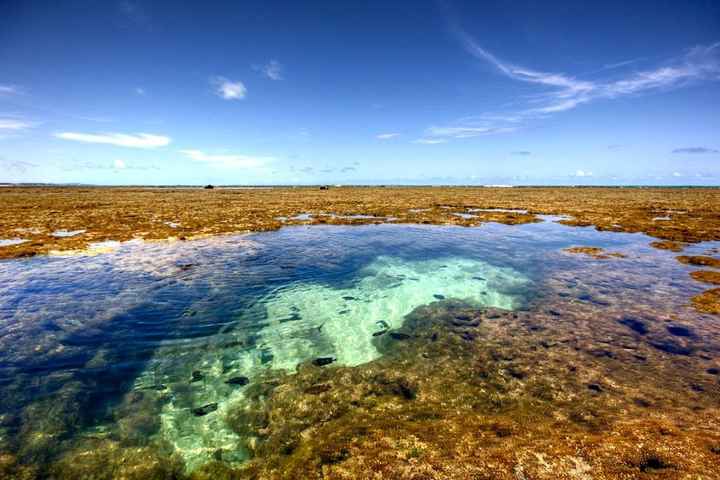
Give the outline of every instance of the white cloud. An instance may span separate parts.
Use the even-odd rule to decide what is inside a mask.
[[[679,172],[673,172],[672,175],[674,177],[682,177],[683,175]]]
[[[377,139],[384,140],[395,138],[400,136],[400,133],[385,133],[381,134],[378,134],[376,137]]]
[[[431,139],[433,138],[419,138],[421,139],[414,140],[413,143],[422,144],[438,144],[445,143],[448,141],[445,139],[437,138]]]
[[[94,134],[70,132],[60,132],[53,135],[61,139],[90,143],[107,144],[124,147],[148,149],[162,147],[167,145],[171,142],[171,138],[165,136],[143,133],[130,134],[114,133],[106,133]]]
[[[34,125],[28,122],[22,120],[11,118],[0,118],[0,131],[19,131],[34,127]]]
[[[20,93],[20,92],[19,88],[13,85],[0,85],[0,96],[5,95],[15,95]]]
[[[258,67],[253,67],[261,72],[268,78],[272,80],[283,80],[283,65],[276,60],[272,60],[265,65]]]
[[[247,89],[241,81],[235,81],[235,82],[223,77],[216,77],[210,81],[215,87],[215,93],[220,97],[227,100],[239,100],[244,99],[247,93]]]
[[[179,150],[182,154],[194,161],[206,163],[215,166],[227,168],[256,168],[261,167],[275,159],[271,157],[260,157],[232,154],[209,154],[199,150]]]
[[[477,126],[456,126],[438,127],[434,126],[427,129],[425,133],[427,136],[438,137],[463,138],[468,138],[480,136],[513,132],[517,130],[515,127],[499,127]]]
[[[120,159],[116,159],[113,163],[114,168],[118,170],[124,169],[126,168],[126,164],[124,160]]]
[[[137,95],[144,96],[146,93],[145,89],[140,87],[138,87],[134,90]]]
[[[576,170],[575,174],[570,176],[579,177],[589,177],[593,176],[593,173],[589,171],[586,171],[578,169],[579,170]]]
[[[677,154],[713,154],[720,153],[717,149],[710,148],[704,147],[686,147],[682,148],[677,148],[672,151],[672,153]]]

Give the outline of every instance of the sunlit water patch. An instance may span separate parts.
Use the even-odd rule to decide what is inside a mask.
[[[405,316],[419,306],[447,298],[459,299],[476,306],[490,306],[508,309],[521,305],[529,279],[511,268],[498,267],[479,260],[456,257],[426,260],[409,260],[382,255],[354,273],[355,279],[346,287],[301,281],[281,287],[261,299],[241,323],[257,323],[263,325],[254,335],[252,348],[248,348],[244,334],[224,339],[224,346],[214,345],[190,364],[192,371],[186,370],[180,384],[161,385],[173,391],[173,399],[163,407],[160,437],[174,445],[183,456],[190,470],[208,461],[218,449],[236,453],[225,456],[225,460],[243,461],[245,453],[237,447],[238,437],[223,421],[228,407],[243,399],[242,386],[256,380],[267,370],[293,371],[300,363],[310,360],[352,366],[369,362],[380,356],[372,340],[401,326]],[[135,388],[153,388],[167,358],[177,356],[173,347],[159,350],[149,367],[137,380]]]
[[[627,328],[617,320],[628,314],[690,320],[699,317],[686,307],[688,297],[703,289],[686,275],[690,269],[674,260],[672,253],[648,248],[649,239],[642,235],[604,233],[547,222],[520,226],[486,225],[476,228],[389,225],[354,227],[293,227],[270,233],[212,238],[187,242],[115,243],[79,255],[0,261],[0,449],[44,468],[90,442],[103,441],[158,449],[159,455],[180,460],[186,474],[213,460],[236,466],[249,458],[245,435],[228,425],[227,414],[246,401],[247,390],[280,370],[291,373],[300,365],[313,362],[326,367],[365,365],[382,357],[377,342],[403,327],[408,315],[425,305],[461,301],[470,308],[496,307],[504,310],[533,312],[547,321],[559,321],[569,311],[597,323],[587,327],[601,331],[604,324]],[[563,253],[563,248],[586,244],[622,253],[626,257],[602,260]],[[653,337],[650,341],[663,348],[671,344]]]

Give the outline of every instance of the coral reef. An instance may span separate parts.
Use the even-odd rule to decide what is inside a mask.
[[[690,276],[694,279],[701,282],[711,284],[720,285],[720,272],[714,271],[695,271],[690,273]]]
[[[690,391],[678,377],[663,385],[648,380],[646,363],[635,360],[628,371],[622,371],[620,359],[575,349],[557,342],[556,332],[534,328],[533,315],[492,309],[477,310],[450,299],[419,308],[408,316],[402,328],[376,339],[385,356],[361,367],[320,368],[309,363],[301,366],[296,374],[265,380],[254,388],[252,405],[240,406],[228,416],[227,422],[245,437],[255,457],[240,470],[249,478],[277,479],[292,478],[502,479],[533,478],[542,479],[689,478],[695,475],[714,479],[720,439],[720,413],[716,403],[719,390],[716,380],[707,374]]]
[[[562,188],[394,187],[346,187],[321,190],[315,187],[290,188],[284,187],[246,189],[238,188],[145,188],[7,187],[0,191],[3,215],[0,219],[0,239],[26,240],[0,247],[0,258],[14,258],[60,251],[86,249],[96,243],[114,240],[122,241],[137,238],[152,240],[173,238],[184,239],[214,234],[274,230],[286,225],[313,224],[421,223],[475,226],[487,222],[518,224],[537,222],[537,214],[566,215],[561,223],[574,226],[591,226],[608,231],[641,232],[672,243],[655,243],[656,247],[678,250],[681,242],[695,242],[720,239],[720,190],[708,188]],[[52,236],[59,231],[78,233],[72,236]],[[658,216],[668,217],[667,221],[657,222]]]
[[[685,246],[685,245],[679,242],[672,241],[668,240],[664,240],[662,241],[656,241],[649,243],[652,247],[663,250],[668,250],[674,252],[682,252]]]
[[[714,288],[693,297],[691,301],[694,307],[700,311],[713,314],[720,314],[720,288]]]
[[[720,259],[715,258],[707,256],[678,256],[677,259],[680,263],[696,266],[707,266],[716,268],[720,268]]]

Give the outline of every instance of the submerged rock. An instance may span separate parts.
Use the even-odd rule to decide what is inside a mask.
[[[642,321],[632,317],[625,317],[617,322],[629,328],[635,332],[641,335],[645,335],[648,331],[646,324]]]
[[[691,355],[695,349],[689,346],[683,345],[672,340],[654,340],[649,343],[657,349],[663,351],[667,353],[678,355]]]
[[[666,328],[669,333],[675,336],[684,337],[691,337],[695,336],[691,328],[681,325],[674,324],[672,325],[668,325]]]
[[[156,448],[150,447],[123,447],[119,443],[108,440],[88,440],[64,455],[51,467],[52,474],[46,478],[67,480],[82,479],[105,480],[117,479],[130,480],[175,480],[183,477],[182,465],[176,457],[168,455]]]

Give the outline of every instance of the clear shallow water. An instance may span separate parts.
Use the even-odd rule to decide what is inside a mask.
[[[386,225],[355,227],[294,227],[275,232],[174,243],[127,243],[104,255],[35,258],[0,262],[0,419],[0,451],[12,451],[28,461],[47,462],[87,437],[119,438],[126,442],[162,444],[168,455],[179,456],[188,472],[213,459],[221,449],[223,462],[238,463],[249,457],[238,434],[226,425],[225,414],[243,400],[247,386],[260,381],[268,371],[293,370],[301,363],[321,358],[338,365],[357,366],[380,357],[375,341],[387,331],[401,327],[405,316],[419,306],[457,298],[471,305],[517,310],[533,309],[563,284],[574,287],[573,300],[595,308],[652,310],[654,315],[682,312],[688,319],[696,315],[683,306],[691,295],[704,289],[687,277],[688,268],[674,261],[672,254],[648,248],[649,239],[642,235],[605,233],[547,223],[518,226],[485,225],[479,228]],[[563,248],[588,244],[624,253],[628,257],[607,262],[561,252]],[[133,405],[133,392],[160,392],[152,404]],[[132,410],[145,410],[147,415],[138,420]]]

